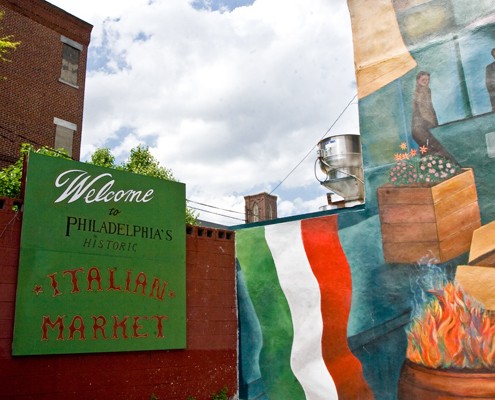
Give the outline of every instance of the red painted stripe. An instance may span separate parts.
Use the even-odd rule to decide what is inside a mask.
[[[324,361],[335,383],[340,400],[345,399],[373,399],[373,395],[364,378],[360,361],[351,353],[347,340],[347,327],[352,296],[352,285],[349,264],[340,243],[338,233],[337,216],[330,216],[321,218],[309,219],[301,221],[302,237],[307,256],[314,274],[319,283],[321,294],[321,305],[323,321],[322,349]]]

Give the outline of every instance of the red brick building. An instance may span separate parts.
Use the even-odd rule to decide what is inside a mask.
[[[0,63],[0,76],[7,79],[0,79],[0,168],[15,162],[19,157],[19,150],[22,143],[29,143],[37,147],[44,145],[56,148],[65,148],[73,158],[79,160],[80,154],[87,52],[92,25],[43,0],[0,0],[0,11],[5,14],[0,22],[0,36],[13,35],[15,41],[22,42],[11,55],[11,62]]]
[[[277,196],[271,195],[265,192],[253,195],[244,196],[245,202],[245,219],[246,223],[251,223],[275,219],[277,218]]]

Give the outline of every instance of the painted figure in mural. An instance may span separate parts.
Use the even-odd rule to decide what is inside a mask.
[[[490,63],[486,68],[486,74],[485,81],[487,90],[489,94],[491,104],[492,108],[492,112],[495,112],[495,62]],[[491,53],[494,59],[495,57],[495,48],[493,48],[491,52]]]
[[[412,137],[420,147],[425,145],[428,150],[428,154],[443,156],[453,162],[457,163],[453,156],[449,153],[433,135],[430,131],[430,129],[438,126],[437,116],[432,103],[431,90],[429,86],[430,80],[430,74],[425,71],[420,71],[416,77],[416,87],[414,92],[413,103],[412,130]]]

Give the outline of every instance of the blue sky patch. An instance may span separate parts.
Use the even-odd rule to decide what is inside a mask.
[[[231,11],[239,7],[252,5],[255,0],[194,0],[191,5],[196,9],[200,10],[219,11],[217,10],[224,11]]]

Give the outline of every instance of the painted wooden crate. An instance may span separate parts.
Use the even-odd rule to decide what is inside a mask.
[[[419,184],[403,186],[384,185],[377,190],[384,256],[386,263],[414,263],[425,257],[441,262],[445,262],[462,254],[469,251],[473,233],[481,224],[477,193],[472,169],[465,169],[463,172],[447,180],[432,186],[427,186]]]
[[[473,234],[469,257],[469,265],[475,265],[489,267],[495,267],[495,221],[493,221],[476,230]]]

